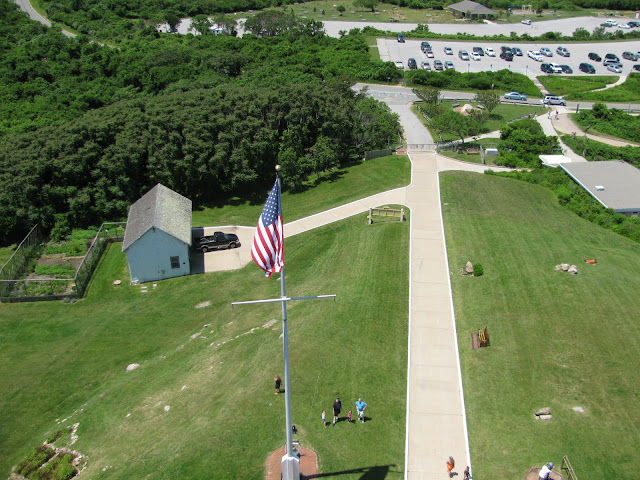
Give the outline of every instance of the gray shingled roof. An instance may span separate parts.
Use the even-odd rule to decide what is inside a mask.
[[[567,173],[591,195],[607,208],[611,208],[617,212],[625,212],[640,211],[640,170],[623,161],[595,161],[589,162],[560,163],[560,167]]]
[[[452,4],[445,8],[458,11],[464,14],[470,13],[474,15],[496,15],[497,12],[478,3],[468,0],[464,0],[458,3]]]
[[[190,245],[192,241],[191,229],[192,211],[192,202],[187,198],[175,192],[161,184],[157,184],[130,207],[125,233],[122,251],[126,251],[130,246],[150,229],[154,227]]]

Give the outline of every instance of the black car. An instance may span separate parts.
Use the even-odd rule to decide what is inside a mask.
[[[514,47],[511,49],[513,54],[517,56],[523,56],[523,53],[521,49],[517,47]]]
[[[211,250],[232,249],[240,246],[241,244],[236,234],[228,234],[221,232],[213,232],[215,234],[198,238],[194,243],[193,247],[204,252]]]
[[[553,73],[553,69],[552,69],[550,64],[546,63],[542,63],[541,66],[541,71],[545,73]]]
[[[596,71],[592,64],[586,63],[581,63],[579,66],[579,70],[585,73],[592,74],[596,73]]]
[[[591,60],[599,62],[602,60],[601,56],[596,53],[592,52],[588,54],[588,58]]]
[[[562,68],[562,73],[570,74],[574,73],[573,72],[572,68],[567,65],[560,65],[561,70]]]
[[[614,54],[610,53],[609,53],[605,55],[605,61],[608,60],[614,60],[619,63],[620,63],[620,60],[618,56]]]
[[[511,47],[506,46],[502,46],[501,48],[501,52],[503,53],[508,52],[513,54],[512,49]]]
[[[632,66],[632,70],[639,71],[640,73],[640,64],[637,64]]]
[[[409,69],[417,69],[417,63],[415,59],[413,58],[409,58],[408,61],[408,65]]]
[[[512,51],[503,51],[505,52],[501,52],[500,57],[506,61],[513,61],[513,54],[510,52]]]
[[[478,54],[480,56],[484,56],[484,49],[483,51],[482,47],[473,47],[472,50],[473,52]]]
[[[628,24],[630,27],[635,28],[640,27],[640,22],[634,21],[629,21]]]
[[[405,38],[403,33],[398,33],[397,37],[397,41],[401,43],[405,43]]]

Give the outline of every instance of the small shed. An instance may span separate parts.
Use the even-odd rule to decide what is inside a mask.
[[[486,18],[496,16],[497,12],[479,3],[468,0],[463,0],[463,1],[450,5],[446,8],[455,16],[462,16],[469,19],[476,18]]]
[[[141,283],[160,280],[190,274],[190,248],[192,241],[191,229],[192,201],[161,184],[157,184],[130,207],[122,249],[127,255],[131,283]]]

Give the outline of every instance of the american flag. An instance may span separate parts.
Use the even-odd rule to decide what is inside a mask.
[[[273,272],[280,272],[284,265],[283,252],[283,229],[280,191],[277,179],[269,195],[258,222],[251,252],[252,257],[255,263],[265,271],[267,277],[270,277]]]

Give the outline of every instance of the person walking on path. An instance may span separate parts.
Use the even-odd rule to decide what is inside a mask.
[[[357,410],[359,418],[363,424],[365,423],[364,412],[365,408],[366,409],[367,405],[360,397],[355,403]]]
[[[335,425],[338,420],[339,415],[341,412],[341,402],[338,396],[336,399],[334,403],[333,404],[333,421],[332,426],[336,426]]]
[[[470,469],[470,468],[471,467],[467,466],[463,473],[463,480],[471,480]]]
[[[275,384],[274,389],[275,387],[275,393],[276,395],[280,393],[281,379],[278,375],[275,375],[274,380]]]
[[[554,464],[553,462],[548,463],[542,467],[539,473],[539,480],[548,480],[553,470]]]
[[[447,472],[449,477],[452,478],[454,473],[453,470],[453,469],[455,466],[455,461],[453,457],[451,456],[450,456],[447,462]]]
[[[548,110],[548,119],[551,119],[551,110]]]
[[[323,409],[321,415],[323,425],[326,429],[326,411],[327,410]]]
[[[556,111],[555,114],[555,119],[558,120],[559,116],[558,118],[559,113],[557,109]]]

